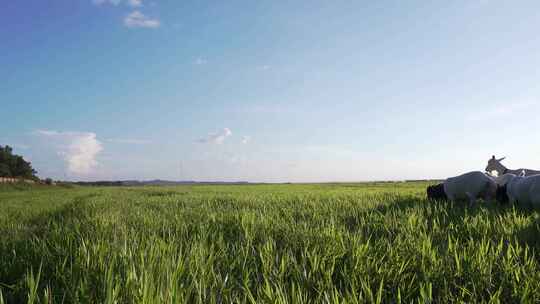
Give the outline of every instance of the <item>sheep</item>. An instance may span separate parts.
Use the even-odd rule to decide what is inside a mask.
[[[427,189],[427,196],[429,199],[438,200],[447,200],[448,196],[447,198],[445,191],[444,193],[444,184],[442,183],[438,183],[440,184],[428,186]]]
[[[503,157],[499,159],[498,159],[493,155],[491,159],[488,160],[488,164],[485,169],[486,172],[490,173],[494,171],[496,171],[499,177],[507,173],[512,174],[526,176],[537,175],[535,174],[540,174],[540,171],[536,170],[523,168],[517,169],[509,169],[502,164],[501,161],[502,161],[507,157]]]
[[[524,176],[518,176],[514,174],[508,173],[497,179],[499,186],[496,193],[497,201],[516,203],[521,206],[528,207],[540,207],[540,175]]]
[[[478,171],[473,171],[454,177],[448,178],[441,184],[428,187],[427,191],[429,199],[447,199],[453,202],[460,200],[468,200],[471,205],[472,205],[476,202],[477,198],[482,198],[487,201],[492,201],[495,197],[497,189],[497,185],[494,179],[482,172]]]

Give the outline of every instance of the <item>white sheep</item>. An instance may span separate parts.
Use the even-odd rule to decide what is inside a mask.
[[[503,202],[509,201],[512,203],[517,203],[522,206],[527,206],[540,207],[540,175],[524,176],[518,176],[514,174],[507,173],[498,178],[497,177],[497,182],[500,186],[497,192],[497,199]]]
[[[441,198],[441,188],[444,192],[444,196],[448,199],[453,202],[460,200],[468,200],[472,206],[478,198],[482,198],[487,201],[490,201],[494,199],[497,191],[497,185],[494,179],[482,172],[478,171],[473,171],[454,177],[447,178],[441,185],[428,187],[428,198]]]

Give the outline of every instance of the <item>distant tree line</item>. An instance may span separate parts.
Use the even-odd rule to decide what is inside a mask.
[[[81,186],[124,186],[124,183],[121,181],[97,181],[93,182],[73,182],[72,184],[78,185]]]
[[[5,146],[0,146],[0,177],[9,177],[31,179],[37,179],[36,174],[38,172],[33,169],[30,162],[25,161],[23,157],[15,154],[13,154],[13,149],[7,145]]]

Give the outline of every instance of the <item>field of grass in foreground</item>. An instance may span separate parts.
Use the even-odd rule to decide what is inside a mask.
[[[540,219],[538,211],[484,204],[470,208],[425,201],[425,183],[382,183],[376,184],[203,186],[120,188],[0,188],[0,303],[412,303],[481,302],[504,303],[540,303]]]

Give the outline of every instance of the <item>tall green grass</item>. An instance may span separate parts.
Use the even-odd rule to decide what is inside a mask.
[[[424,199],[425,183],[373,183],[369,184],[326,185],[189,186],[160,188],[36,188],[20,189],[6,188],[0,191],[0,303],[444,303],[449,302],[540,303],[540,217],[538,211],[504,206],[481,204],[475,207],[429,202]]]

